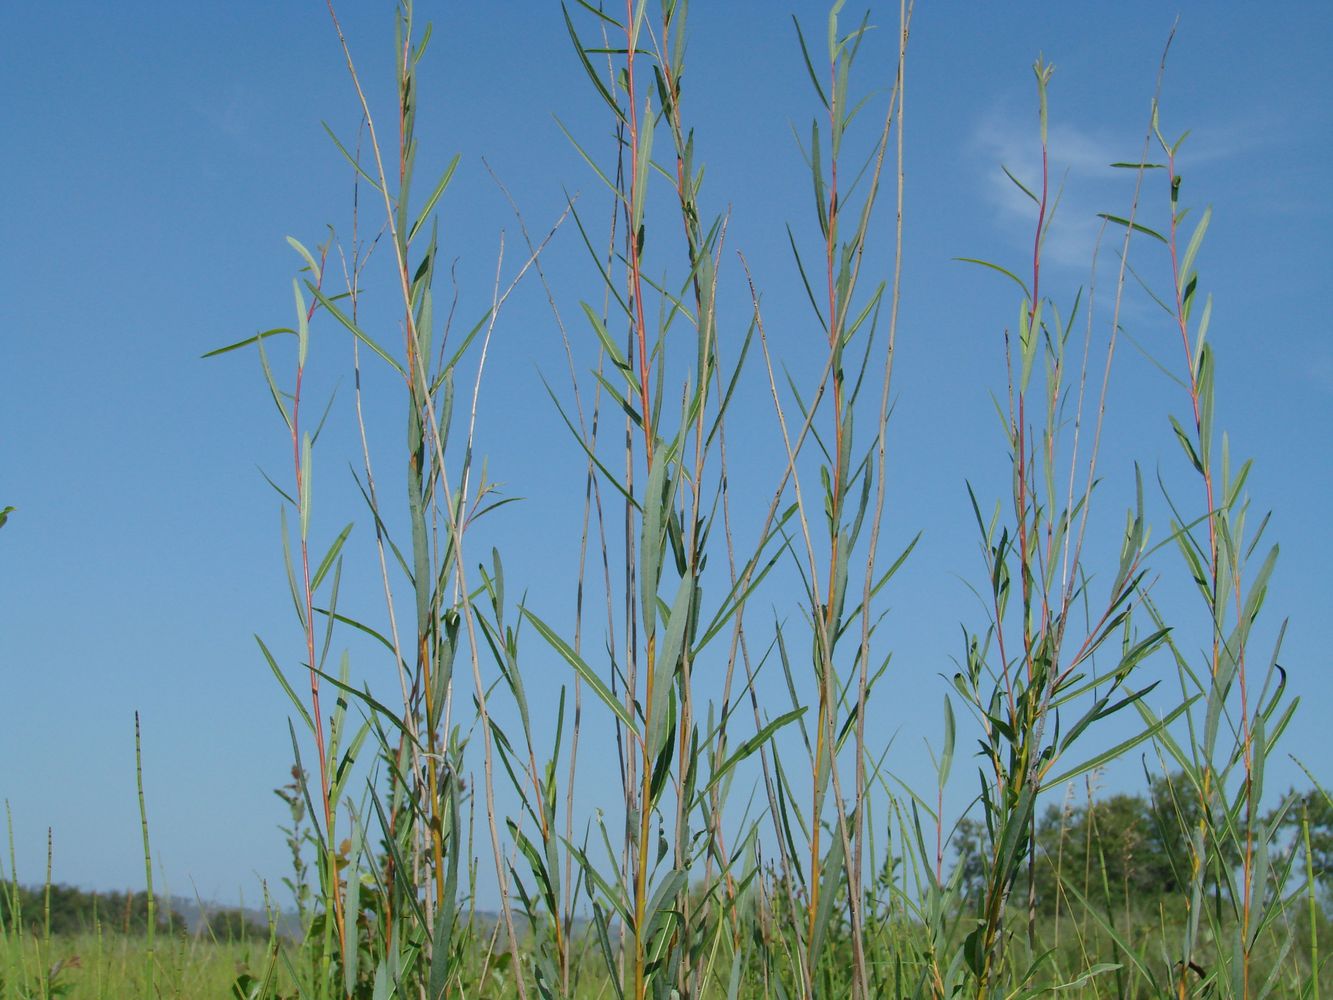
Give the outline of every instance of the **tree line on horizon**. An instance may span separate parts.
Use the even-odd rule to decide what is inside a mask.
[[[1050,804],[1037,823],[1038,860],[1033,867],[1034,899],[1038,912],[1048,916],[1069,904],[1067,885],[1087,896],[1108,897],[1138,909],[1179,890],[1188,880],[1188,848],[1185,831],[1198,822],[1196,798],[1181,794],[1180,777],[1152,779],[1147,794],[1121,792],[1077,802],[1068,795],[1062,804]],[[69,936],[97,932],[143,935],[148,923],[148,898],[146,892],[97,892],[60,884],[24,886],[11,882],[0,894],[0,925],[12,926],[20,922],[40,934],[48,921],[53,936]],[[1304,851],[1303,824],[1308,823],[1310,862],[1326,910],[1333,911],[1333,804],[1318,788],[1301,792],[1291,791],[1271,814],[1288,834],[1287,850]],[[229,941],[267,939],[270,930],[241,908],[201,906],[198,920],[191,920],[170,902],[156,901],[156,931],[183,933]],[[960,866],[965,897],[979,891],[984,880],[986,832],[983,821],[966,817],[959,822],[955,842],[955,866]]]
[[[0,927],[12,928],[23,926],[40,936],[49,929],[50,936],[65,937],[94,933],[144,935],[149,925],[149,898],[147,892],[91,891],[63,884],[24,886],[12,881],[0,891]],[[270,935],[268,928],[256,920],[254,915],[239,908],[200,905],[196,919],[190,919],[171,902],[157,897],[154,909],[154,928],[157,933],[189,935],[221,941],[267,940]]]
[[[1186,791],[1182,775],[1151,779],[1147,794],[1122,792],[1075,802],[1071,793],[1061,804],[1051,804],[1036,822],[1037,855],[1032,868],[1033,890],[1030,895],[1038,912],[1048,916],[1071,905],[1069,885],[1088,898],[1107,899],[1137,909],[1183,890],[1190,878],[1188,832],[1199,824],[1198,799]],[[1267,822],[1276,822],[1286,835],[1285,851],[1305,852],[1304,823],[1309,831],[1309,868],[1317,881],[1325,911],[1333,911],[1333,803],[1320,788],[1300,792],[1291,790],[1268,815]],[[956,866],[960,866],[965,896],[980,892],[985,877],[987,832],[983,821],[966,817],[959,822],[954,845]],[[1241,863],[1234,843],[1230,843],[1227,861],[1233,868]],[[1304,872],[1306,866],[1298,861],[1295,869]]]

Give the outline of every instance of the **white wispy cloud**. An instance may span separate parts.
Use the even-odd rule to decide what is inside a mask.
[[[1060,196],[1044,249],[1044,259],[1053,265],[1087,269],[1102,223],[1100,212],[1126,217],[1132,208],[1135,172],[1111,167],[1112,162],[1137,162],[1143,148],[1143,131],[1116,132],[1052,121],[1048,137],[1051,192]],[[1040,147],[1034,114],[997,105],[976,121],[967,153],[976,167],[983,198],[992,207],[994,225],[1008,233],[1015,246],[1030,246],[1037,207],[1002,171],[1004,166],[1033,193],[1039,193],[1041,176]],[[1277,116],[1261,120],[1249,116],[1193,128],[1183,149],[1182,165],[1187,172],[1277,148],[1288,131]],[[1153,206],[1142,201],[1136,220],[1149,225]],[[1160,162],[1160,151],[1154,139],[1147,152],[1149,161]]]
[[[1063,124],[1052,124],[1049,130],[1050,205],[1055,209],[1044,247],[1044,259],[1054,265],[1087,269],[1101,225],[1097,212],[1126,213],[1124,192],[1133,190],[1133,173],[1110,167],[1111,162],[1127,159],[1125,143],[1118,137]],[[1031,192],[1040,195],[1041,173],[1041,149],[1032,115],[1022,116],[996,108],[976,123],[970,151],[982,179],[982,196],[993,209],[995,226],[1011,234],[1015,246],[1029,246],[1036,220],[1036,206],[1000,168],[1005,168]]]

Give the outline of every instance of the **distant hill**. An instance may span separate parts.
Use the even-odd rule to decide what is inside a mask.
[[[268,934],[268,916],[263,910],[251,907],[228,907],[208,901],[202,903],[194,898],[171,896],[170,901],[171,908],[192,935],[199,935],[205,932],[205,925],[211,928],[213,936],[221,940],[227,936],[226,931],[231,930],[237,932],[244,926],[266,938]],[[299,938],[302,929],[296,914],[279,910],[277,922],[278,934],[291,938]],[[231,933],[231,938],[240,937],[240,933]],[[244,936],[253,936],[252,932]]]

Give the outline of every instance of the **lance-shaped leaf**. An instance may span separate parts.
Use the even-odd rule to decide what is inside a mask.
[[[589,686],[598,697],[620,720],[636,736],[639,732],[638,727],[628,710],[616,698],[598,675],[569,644],[562,639],[544,622],[525,607],[521,612],[533,625],[542,636],[569,664]]]
[[[657,649],[653,666],[653,693],[648,709],[647,744],[650,755],[655,758],[661,750],[667,735],[667,710],[676,666],[681,656],[695,590],[693,580],[687,575],[681,581],[672,606],[661,646]]]
[[[659,448],[654,454],[644,498],[640,552],[640,597],[645,641],[652,641],[656,631],[657,607],[657,590],[660,576],[664,529],[664,508],[670,502],[663,497],[669,449]]]

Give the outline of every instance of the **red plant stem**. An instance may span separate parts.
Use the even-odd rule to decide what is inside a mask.
[[[821,648],[825,660],[820,678],[815,765],[812,776],[812,806],[817,807],[820,801],[819,784],[825,749],[825,734],[828,728],[830,708],[828,696],[832,666],[831,639],[837,623],[832,619],[835,611],[833,599],[839,555],[840,484],[842,475],[843,427],[842,372],[840,362],[833,368],[834,464],[831,477],[830,518],[832,530],[827,598],[823,618]],[[836,351],[842,334],[839,325],[836,277],[838,200],[837,173],[838,159],[831,146],[828,214],[825,247],[828,303],[829,309],[827,333],[830,352]],[[820,822],[817,808],[811,820],[811,879],[808,918],[808,942],[813,943],[820,893]],[[829,107],[831,138],[836,138],[838,107],[836,100],[836,64],[830,66],[831,81]]]
[[[642,222],[639,231],[628,231],[631,292],[634,306],[637,337],[641,411],[645,441],[645,454],[647,465],[651,469],[654,447],[650,405],[648,355],[641,289],[640,235],[642,228]],[[626,76],[630,119],[630,137],[631,161],[629,203],[628,208],[632,222],[634,206],[644,197],[644,193],[636,188],[639,139],[634,68],[634,55],[635,41],[633,30],[634,17],[633,0],[626,0],[627,16],[626,30],[627,36]]]
[[[332,806],[329,800],[330,784],[320,701],[320,685],[316,665],[313,596],[310,580],[308,542],[304,531],[300,539],[300,555],[302,567],[305,611],[305,633],[311,691],[311,702],[318,758],[328,854],[327,865],[333,884],[334,913],[340,949],[345,954],[345,922],[341,904],[341,894],[335,854]],[[304,369],[304,361],[298,361],[292,407],[291,433],[297,497],[302,497],[305,477],[308,471],[303,467],[301,451],[300,414]],[[321,251],[319,272],[316,276],[316,289],[322,288],[323,272],[328,250],[326,246]],[[307,307],[306,323],[312,319],[318,303],[317,299]]]
[[[1018,521],[1022,595],[1025,619],[1024,632],[1024,649],[1029,680],[1033,679],[1034,669],[1030,635],[1027,626],[1027,610],[1031,597],[1032,574],[1027,559],[1028,525],[1026,519],[1027,495],[1027,453],[1025,408],[1027,387],[1020,381],[1018,431],[1019,435],[1018,470],[1020,505]],[[1037,224],[1035,229],[1032,258],[1033,287],[1028,317],[1028,337],[1030,342],[1037,337],[1036,323],[1040,300],[1041,247],[1049,190],[1048,144],[1044,133],[1042,139],[1042,182]],[[1020,373],[1026,362],[1020,360]]]
[[[640,247],[642,220],[637,230],[632,226],[637,207],[646,194],[637,187],[639,141],[634,66],[635,35],[634,0],[626,0],[626,81],[629,109],[631,167],[627,219],[631,224],[627,231],[630,287],[637,339],[641,414],[645,445],[645,458],[648,469],[652,468],[654,447],[649,385],[648,351],[642,297]],[[634,992],[635,1000],[642,1000],[647,994],[645,941],[644,934],[647,899],[651,785],[653,765],[646,736],[642,741],[642,767],[639,808],[640,822],[635,880],[635,959]],[[650,713],[654,695],[655,644],[650,636],[646,647],[645,713]],[[645,503],[660,503],[660,498],[646,497]],[[645,614],[656,614],[656,608],[646,608]]]

